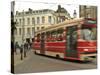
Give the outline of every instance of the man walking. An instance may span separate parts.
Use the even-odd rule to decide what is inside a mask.
[[[19,49],[19,45],[17,41],[15,44],[15,52],[17,55],[17,49]]]
[[[28,49],[28,43],[26,43],[28,42],[24,43],[24,57],[26,57],[26,53]]]

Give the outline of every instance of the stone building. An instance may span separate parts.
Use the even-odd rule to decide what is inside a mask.
[[[57,23],[59,23],[65,21],[65,19],[71,19],[70,15],[66,9],[62,7],[60,6],[62,5],[58,5],[58,8],[55,12]]]
[[[84,5],[80,5],[79,8],[79,14],[80,12],[79,16],[81,17],[88,18],[93,18],[97,19],[97,6],[91,6],[87,5],[89,6]]]
[[[54,25],[60,22],[62,22],[66,19],[70,19],[70,14],[66,11],[68,10],[66,10],[59,5],[57,11],[56,11],[49,9],[35,10],[33,10],[29,8],[29,9],[28,11],[24,11],[20,12],[16,11],[15,20],[17,24],[16,25],[15,37],[15,41],[19,43],[19,44],[23,44],[22,43],[27,41],[28,42],[32,42],[32,41],[34,37],[35,32],[39,30],[43,29],[52,25]]]

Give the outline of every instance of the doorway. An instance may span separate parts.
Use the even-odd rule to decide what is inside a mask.
[[[67,57],[71,57],[78,58],[77,44],[77,26],[70,26],[72,27],[67,27],[66,30],[67,30],[66,37],[66,55]]]
[[[40,53],[43,54],[45,53],[45,41],[44,36],[45,38],[45,33],[42,33],[41,36],[41,43],[40,41],[41,45]]]

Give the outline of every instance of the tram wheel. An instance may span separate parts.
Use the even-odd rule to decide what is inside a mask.
[[[34,54],[37,54],[36,50],[35,52],[34,50]]]
[[[57,54],[56,57],[58,59],[61,57]]]

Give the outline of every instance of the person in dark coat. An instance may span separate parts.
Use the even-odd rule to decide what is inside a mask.
[[[23,45],[21,45],[20,48],[21,60],[23,60]]]
[[[27,41],[24,45],[24,49],[27,50],[28,50],[28,45]]]
[[[24,45],[24,57],[26,57],[26,53],[28,49],[28,44],[27,41]]]
[[[19,45],[17,41],[15,44],[15,52],[17,55],[17,49],[19,49]]]

